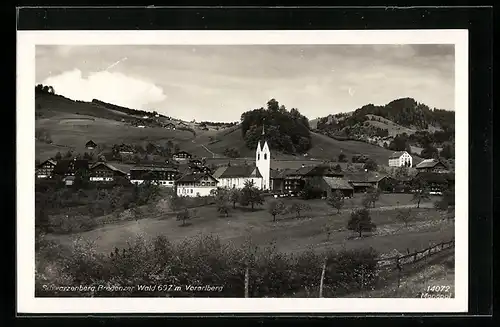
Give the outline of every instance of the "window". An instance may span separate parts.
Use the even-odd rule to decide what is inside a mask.
[[[203,182],[202,181],[201,186],[205,186],[205,182]]]
[[[193,193],[193,189],[191,189],[191,193]]]
[[[215,182],[211,182],[211,186],[215,186]]]
[[[267,160],[267,154],[264,154],[264,160]]]
[[[260,154],[258,154],[258,160],[260,160]]]

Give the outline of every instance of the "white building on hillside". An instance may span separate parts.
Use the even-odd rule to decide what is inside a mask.
[[[406,151],[395,151],[389,158],[389,166],[392,167],[412,167],[412,156]]]
[[[267,142],[265,139],[264,128],[263,128],[261,140],[258,141],[256,152],[256,160],[255,165],[246,165],[232,166],[230,165],[218,168],[213,175],[219,182],[218,186],[221,187],[235,188],[240,189],[244,187],[246,181],[253,181],[255,187],[262,190],[267,190],[271,189],[270,178],[270,163],[271,159],[270,150]]]
[[[212,190],[216,190],[219,183],[220,182],[211,175],[207,173],[201,173],[196,172],[194,173],[189,173],[183,176],[176,181],[177,193],[178,196],[187,196],[191,197],[202,196],[209,196]]]

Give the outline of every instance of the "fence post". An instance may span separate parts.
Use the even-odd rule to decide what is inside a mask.
[[[398,289],[400,288],[401,274],[402,266],[401,268],[400,262],[400,258],[398,257],[396,261],[396,267],[398,270]]]
[[[324,279],[326,268],[326,260],[325,258],[322,268],[322,270],[320,282],[319,295],[320,298],[323,297],[323,289]]]
[[[245,272],[245,286],[244,284],[245,292],[245,298],[248,298],[249,296],[249,267],[247,264]]]

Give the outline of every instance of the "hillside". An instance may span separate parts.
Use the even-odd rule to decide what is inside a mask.
[[[360,140],[375,145],[397,151],[404,150],[419,153],[426,149],[423,153],[428,157],[434,156],[443,148],[449,149],[454,147],[455,119],[454,111],[450,111],[438,109],[430,109],[427,105],[418,102],[411,98],[401,98],[382,106],[377,106],[369,104],[348,113],[333,114],[314,120],[311,124],[318,133],[337,139]],[[447,150],[444,156],[448,159],[454,156],[453,151]]]
[[[158,127],[139,128],[128,123],[128,118],[137,118],[124,112],[110,109],[96,103],[76,101],[52,94],[37,94],[35,99],[36,107],[36,129],[37,135],[44,134],[52,142],[47,142],[40,139],[36,141],[36,159],[43,160],[55,156],[58,151],[63,155],[68,151],[72,151],[82,154],[86,152],[85,143],[91,139],[99,145],[98,155],[109,152],[113,145],[124,143],[145,148],[148,143],[163,145],[170,141],[176,144],[179,149],[187,151],[198,157],[215,158],[224,158],[224,151],[229,148],[233,148],[238,151],[241,158],[254,158],[255,154],[254,149],[247,148],[246,143],[242,135],[240,125],[215,130],[211,129],[207,130],[198,129],[174,130]],[[347,155],[349,159],[354,154],[364,154],[370,156],[380,164],[386,164],[391,151],[377,146],[357,141],[339,141],[317,133],[311,132],[311,141],[312,147],[304,154],[291,155],[273,151],[273,158],[279,160],[310,161],[319,160],[336,160],[341,152]]]

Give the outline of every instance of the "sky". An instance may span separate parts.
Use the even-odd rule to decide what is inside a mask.
[[[295,108],[310,119],[353,110],[367,104],[383,105],[398,98],[410,97],[433,108],[454,110],[454,45],[220,45],[81,46],[36,45],[36,82],[53,86],[56,93],[75,100],[89,101],[95,99],[134,109],[149,110],[186,120],[207,121],[238,121],[243,112],[266,106],[267,101],[273,98],[288,109]]]

